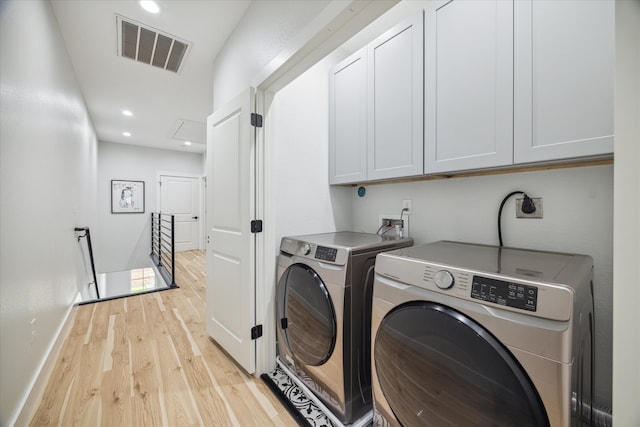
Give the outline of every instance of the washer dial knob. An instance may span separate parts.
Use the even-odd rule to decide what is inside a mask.
[[[448,289],[452,287],[454,283],[454,277],[449,271],[445,270],[440,270],[435,274],[434,279],[435,284],[441,289]]]
[[[304,243],[301,248],[301,251],[303,255],[306,255],[310,253],[311,249],[311,247],[309,243]]]

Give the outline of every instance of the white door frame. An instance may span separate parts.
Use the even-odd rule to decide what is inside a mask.
[[[203,175],[190,174],[179,172],[157,172],[156,177],[156,211],[160,213],[161,205],[161,176],[169,176],[185,178],[193,178],[198,179],[199,183],[197,187],[199,192],[197,196],[199,201],[198,216],[198,250],[205,250],[205,240],[204,236],[206,228],[204,228],[205,222],[204,218],[205,208],[204,202],[206,201],[202,182]]]
[[[256,252],[255,265],[256,278],[255,301],[255,316],[256,324],[263,324],[263,337],[256,342],[256,375],[271,371],[275,368],[276,341],[275,300],[276,271],[275,234],[275,226],[274,215],[275,211],[274,184],[275,180],[272,168],[272,150],[268,145],[269,138],[265,134],[269,133],[270,127],[268,121],[268,109],[275,95],[257,87],[255,111],[263,116],[263,128],[256,128],[255,195],[256,193],[255,207],[256,219],[263,219],[263,231],[256,236],[255,248]]]
[[[263,325],[263,336],[256,341],[256,376],[274,369],[275,365],[276,343],[275,300],[276,262],[279,251],[275,239],[275,172],[273,168],[273,153],[269,143],[273,139],[269,111],[275,95],[278,91],[310,68],[396,4],[399,0],[364,2],[354,0],[349,2],[334,1],[300,33],[301,37],[291,41],[290,45],[284,48],[285,55],[279,55],[248,85],[256,88],[256,113],[263,115],[264,128],[258,128],[256,135],[255,205],[256,219],[263,219],[263,231],[256,236],[255,253],[256,286],[255,293],[255,322]]]
[[[206,187],[207,183],[206,168],[206,163],[205,166],[205,175],[200,177],[199,187],[200,195],[200,220],[201,218],[199,233],[199,250],[205,250],[206,246],[207,224],[206,218],[207,214],[206,207]]]

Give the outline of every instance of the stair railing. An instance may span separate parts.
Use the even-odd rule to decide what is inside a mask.
[[[91,266],[93,278],[93,282],[96,294],[96,298],[100,300],[100,296],[98,287],[98,283],[96,273],[93,253],[91,240],[90,231],[89,227],[75,227],[74,231],[79,233],[84,232],[84,234],[77,236],[78,242],[83,238],[86,238],[88,250]]]
[[[163,278],[169,287],[177,287],[175,280],[175,235],[174,230],[175,220],[174,215],[166,214],[159,212],[151,212],[151,251],[150,255]]]

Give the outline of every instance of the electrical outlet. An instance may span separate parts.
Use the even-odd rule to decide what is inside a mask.
[[[405,215],[411,215],[412,213],[412,200],[408,199],[406,199],[402,201],[402,209],[403,209]],[[408,209],[406,210],[404,210],[404,209]]]
[[[526,213],[522,211],[522,205],[524,198],[516,198],[516,218],[534,218],[539,219],[543,218],[543,209],[542,198],[531,198],[531,199],[535,206],[535,211],[531,213]]]

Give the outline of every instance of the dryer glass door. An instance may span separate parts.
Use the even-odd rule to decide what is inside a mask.
[[[279,307],[279,322],[284,334],[288,346],[293,356],[305,365],[317,366],[322,364],[328,360],[334,350],[336,335],[336,319],[333,305],[326,286],[318,274],[309,266],[302,264],[294,264],[289,266],[281,278],[278,286],[283,303]]]
[[[473,425],[492,426],[549,426],[548,419],[540,398],[527,374],[512,354],[489,332],[470,318],[449,307],[429,302],[413,302],[399,306],[386,315],[376,333],[374,355],[375,367],[380,387],[395,416],[403,426],[469,426]]]

